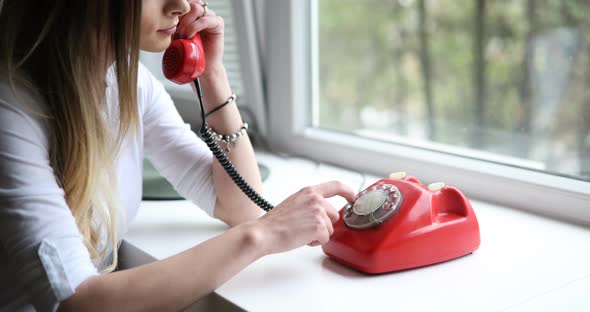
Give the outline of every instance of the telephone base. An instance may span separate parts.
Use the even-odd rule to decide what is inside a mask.
[[[450,186],[434,187],[422,185],[415,177],[381,179],[360,194],[363,194],[381,184],[395,186],[403,196],[403,200],[392,217],[382,222],[376,222],[373,226],[361,229],[352,227],[346,224],[344,215],[350,207],[346,206],[340,211],[340,218],[334,225],[334,232],[329,242],[322,246],[324,253],[337,261],[362,272],[373,274],[404,270],[438,263],[464,256],[477,250],[480,244],[479,226],[474,212],[467,198],[457,189]]]

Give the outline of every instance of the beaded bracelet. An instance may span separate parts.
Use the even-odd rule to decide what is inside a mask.
[[[209,112],[205,114],[205,117],[207,117],[215,112],[219,110],[225,106],[235,101],[237,97],[238,96],[234,93],[232,93],[228,99],[223,103],[218,106]]]
[[[207,126],[207,130],[211,132],[216,139],[217,141],[221,141],[225,143],[225,152],[228,153],[231,151],[230,144],[235,142],[241,137],[245,135],[246,135],[248,128],[248,124],[245,122],[243,122],[242,127],[237,132],[225,135],[220,134],[214,131],[211,127]]]

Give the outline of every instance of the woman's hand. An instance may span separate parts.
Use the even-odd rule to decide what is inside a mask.
[[[205,70],[205,75],[212,68],[216,68],[222,65],[222,58],[224,51],[224,21],[222,17],[216,15],[214,11],[208,8],[206,12],[201,0],[190,1],[190,11],[180,19],[174,39],[181,38],[192,38],[198,31],[201,35],[206,58],[207,66]]]
[[[277,253],[287,251],[317,241],[314,245],[326,243],[333,232],[333,225],[339,218],[338,210],[328,203],[327,198],[338,195],[343,197],[350,202],[355,202],[355,192],[349,187],[337,181],[333,181],[313,186],[305,187],[285,200],[271,211],[254,222],[258,228],[265,254]]]

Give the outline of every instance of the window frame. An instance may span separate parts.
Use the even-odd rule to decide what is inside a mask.
[[[265,71],[267,91],[269,122],[268,141],[275,151],[306,157],[379,176],[387,176],[390,172],[405,171],[426,183],[441,181],[459,187],[468,197],[499,205],[524,210],[577,224],[590,225],[590,182],[517,167],[404,145],[368,140],[357,136],[310,127],[315,123],[310,117],[310,111],[315,105],[305,105],[301,103],[318,103],[313,89],[318,83],[308,83],[316,78],[312,52],[314,40],[309,40],[307,34],[313,33],[314,4],[316,0],[273,0],[265,3],[266,61]]]
[[[267,124],[267,120],[266,103],[264,91],[264,83],[260,47],[257,34],[255,4],[252,0],[231,0],[232,4],[234,22],[236,27],[236,31],[238,50],[242,72],[242,82],[245,94],[248,98],[249,107],[257,117],[256,122],[256,128],[262,135],[266,135],[268,131]]]

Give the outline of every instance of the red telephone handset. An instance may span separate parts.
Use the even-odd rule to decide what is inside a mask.
[[[204,50],[201,37],[198,32],[192,39],[177,39],[173,40],[170,46],[165,52],[162,61],[162,69],[165,76],[169,80],[178,84],[184,84],[192,82],[204,72],[206,65]]]

